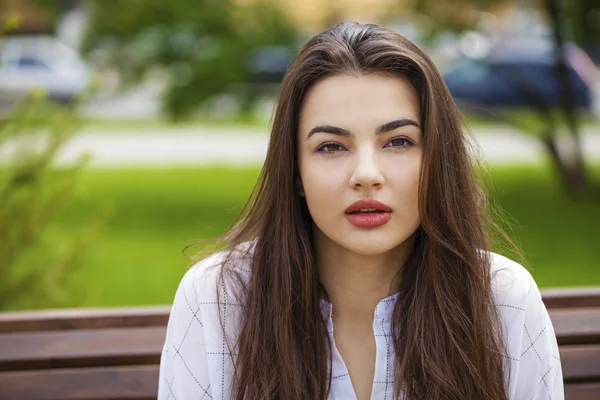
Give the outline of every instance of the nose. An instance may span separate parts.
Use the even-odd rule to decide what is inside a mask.
[[[385,180],[378,165],[375,153],[372,149],[365,149],[356,155],[356,161],[352,175],[349,183],[351,188],[372,188],[370,187],[378,188],[384,186]]]

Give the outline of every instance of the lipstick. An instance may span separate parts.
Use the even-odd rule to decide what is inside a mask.
[[[385,224],[390,221],[392,214],[391,208],[384,204],[375,200],[360,200],[349,206],[345,211],[345,216],[349,222],[358,227],[367,228],[377,227]]]

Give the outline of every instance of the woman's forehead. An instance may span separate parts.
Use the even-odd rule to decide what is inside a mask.
[[[312,128],[307,125],[320,124],[344,124],[350,126],[364,127],[375,126],[400,118],[409,118],[420,124],[420,108],[418,96],[412,84],[405,77],[374,74],[358,75],[343,74],[326,78],[314,84],[309,90],[304,98],[299,117],[301,131]]]

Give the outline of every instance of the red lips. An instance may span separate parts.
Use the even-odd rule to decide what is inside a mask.
[[[392,218],[392,212],[391,208],[380,202],[373,200],[361,200],[354,203],[347,208],[345,212],[345,215],[349,222],[358,227],[362,227],[364,228],[380,226],[386,224]]]
[[[362,210],[373,209],[378,211],[387,212],[392,212],[391,208],[382,203],[375,200],[361,200],[354,203],[348,207],[345,211],[346,213],[350,213]]]

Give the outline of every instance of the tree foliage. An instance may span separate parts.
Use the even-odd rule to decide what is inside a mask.
[[[79,260],[104,217],[100,214],[88,224],[81,224],[81,233],[68,238],[53,229],[52,224],[58,214],[65,209],[74,197],[78,175],[84,165],[84,159],[74,165],[59,168],[55,164],[57,154],[80,126],[76,102],[68,109],[47,100],[42,88],[25,95],[0,90],[1,107],[0,126],[0,310],[55,307],[65,305],[66,291],[70,291],[68,298],[77,298],[73,295],[74,285],[69,285],[79,266]],[[0,42],[3,35],[19,30],[19,16],[0,27]]]
[[[76,288],[73,282],[83,254],[105,217],[100,213],[91,220],[81,225],[79,233],[67,237],[56,230],[52,223],[60,212],[64,211],[75,197],[78,176],[84,165],[84,159],[74,165],[59,167],[55,165],[57,155],[79,126],[77,114],[74,110],[51,104],[35,97],[22,100],[3,120],[0,126],[0,148],[2,152],[2,165],[0,169],[0,309],[45,308],[63,306],[66,298],[78,298],[71,293]]]
[[[600,46],[600,0],[579,0],[575,1],[569,0],[563,0],[558,2],[565,25],[566,30],[570,39],[586,48],[590,48]]]
[[[165,68],[169,73],[169,83],[165,98],[166,110],[174,117],[184,116],[213,96],[224,93],[234,93],[246,104],[250,104],[257,93],[246,85],[252,78],[248,65],[250,54],[256,48],[275,45],[293,47],[297,39],[295,30],[284,12],[268,1],[253,2],[239,6],[230,0],[168,0],[91,0],[89,4],[91,16],[86,44],[86,50],[104,48],[111,55],[110,59],[127,81],[134,82],[151,69],[158,67]]]
[[[503,0],[452,0],[443,2],[432,0],[415,0],[413,7],[413,11],[420,15],[424,15],[431,21],[427,26],[428,30],[427,35],[432,36],[448,31],[459,32],[473,28],[477,23],[477,12],[484,11],[503,2]]]
[[[472,29],[478,24],[478,13],[482,11],[493,11],[508,7],[518,6],[518,4],[505,0],[447,0],[442,2],[433,0],[415,0],[413,4],[413,11],[426,16],[431,22],[428,26],[429,34],[433,35],[448,31],[459,32]],[[600,0],[558,0],[557,5],[560,11],[560,17],[565,30],[568,34],[569,39],[585,47],[600,45]],[[542,11],[546,11],[548,7],[548,0],[529,1],[529,6],[536,7]],[[528,5],[524,1],[522,5]]]
[[[519,113],[506,110],[494,110],[493,114],[507,122],[515,125],[519,128],[534,134],[540,139],[565,189],[569,194],[590,193],[595,189],[587,174],[580,143],[580,132],[573,87],[569,78],[565,47],[565,41],[575,41],[582,45],[591,45],[595,42],[600,44],[600,37],[596,36],[599,25],[594,24],[596,16],[600,22],[600,0],[586,0],[579,2],[555,0],[538,0],[537,7],[546,15],[551,34],[550,40],[554,46],[555,76],[561,87],[562,104],[557,111],[549,106],[543,94],[537,92],[525,81],[518,76],[505,76],[505,81],[510,82],[526,101],[530,113],[535,116],[535,123],[527,126],[520,124]],[[462,31],[475,28],[477,24],[477,14],[505,4],[504,0],[452,0],[445,2],[443,7],[431,0],[417,0],[414,5],[414,10],[429,16],[435,21],[432,34],[448,31]],[[565,126],[569,134],[569,143],[565,146],[565,141],[559,140],[561,126]]]

